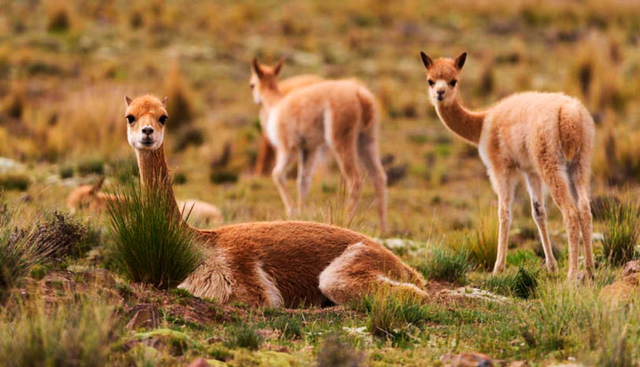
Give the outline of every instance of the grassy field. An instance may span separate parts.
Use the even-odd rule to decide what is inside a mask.
[[[634,366],[640,363],[640,296],[636,276],[623,273],[624,263],[639,257],[640,109],[640,2],[625,0],[422,1],[418,0],[290,1],[120,1],[2,1],[0,19],[0,359],[7,365],[186,365],[201,357],[211,365],[425,366],[449,364],[446,354],[483,353],[504,362],[529,361],[530,365],[576,364],[606,366]],[[260,137],[258,113],[249,89],[250,61],[254,56],[269,64],[285,57],[283,77],[313,73],[329,78],[356,77],[371,88],[383,107],[381,150],[388,172],[402,172],[389,188],[389,232],[380,240],[426,277],[433,301],[424,306],[411,299],[390,299],[382,288],[359,304],[321,309],[253,309],[241,304],[222,306],[175,289],[161,290],[127,280],[118,269],[108,215],[85,211],[69,216],[65,198],[77,185],[94,183],[106,176],[106,190],[116,190],[137,171],[134,151],[127,145],[124,95],[154,94],[169,97],[169,116],[165,142],[177,199],[199,199],[219,206],[227,223],[285,219],[284,208],[271,178],[252,174]],[[497,245],[497,200],[476,150],[453,137],[440,122],[427,97],[421,49],[433,57],[454,57],[464,51],[469,53],[459,86],[464,104],[477,110],[515,92],[528,90],[561,91],[581,99],[593,115],[597,128],[592,180],[597,274],[591,286],[566,283],[567,241],[561,214],[550,199],[548,205],[550,235],[562,271],[549,275],[524,185],[517,188],[507,269],[501,276],[490,275]],[[373,189],[366,179],[358,216],[350,220],[345,213],[345,185],[333,160],[329,156],[314,177],[307,210],[298,218],[342,225],[379,239]],[[140,309],[154,316],[152,325],[128,323]]]

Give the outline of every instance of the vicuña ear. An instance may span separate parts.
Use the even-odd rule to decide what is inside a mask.
[[[260,67],[259,63],[257,59],[258,58],[253,58],[252,63],[252,69],[254,73],[259,77],[257,78],[262,78],[264,74]]]
[[[420,53],[424,66],[428,69],[432,66],[433,62],[432,59],[423,52],[421,51]]]
[[[94,195],[100,190],[104,183],[104,181],[105,179],[103,175],[98,182],[93,186],[90,192],[93,196]]]
[[[455,65],[458,70],[461,70],[466,60],[467,52],[463,52],[462,54],[455,59]]]
[[[132,99],[130,97],[126,96],[124,96],[124,100],[127,107],[129,107],[132,101]]]
[[[284,59],[280,59],[276,65],[275,64],[274,71],[275,75],[278,76],[281,71],[283,65],[285,60]]]
[[[161,100],[163,107],[167,108],[166,107],[166,104],[168,100],[168,98],[170,97],[166,96]]]

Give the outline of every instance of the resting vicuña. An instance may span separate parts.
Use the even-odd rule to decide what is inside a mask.
[[[189,229],[195,232],[205,247],[206,257],[205,263],[201,266],[179,286],[197,296],[214,298],[221,303],[239,301],[255,306],[277,306],[296,307],[302,305],[314,306],[358,300],[366,291],[380,284],[390,286],[392,291],[410,292],[425,300],[427,295],[423,290],[425,283],[421,276],[383,246],[364,235],[345,229],[329,225],[309,222],[284,222],[261,222],[230,225],[210,230],[199,230],[185,224]],[[132,100],[125,96],[129,143],[136,151],[143,190],[160,190],[174,200],[164,149],[164,126],[168,119],[164,103],[152,96],[142,96]]]
[[[387,202],[386,175],[380,161],[378,143],[380,112],[372,92],[360,84],[350,80],[330,81],[320,82],[291,92],[285,96],[279,90],[277,78],[282,68],[282,60],[274,67],[260,65],[255,58],[252,63],[252,74],[250,83],[256,104],[261,102],[268,113],[268,118],[261,124],[276,152],[276,162],[273,172],[273,178],[285,205],[288,217],[293,214],[293,203],[286,187],[286,170],[294,161],[298,161],[298,209],[303,207],[309,189],[316,159],[321,148],[326,145],[333,153],[346,180],[349,194],[347,209],[349,215],[354,216],[359,201],[362,181],[357,162],[361,162],[374,183],[381,231],[386,231]]]
[[[576,99],[561,93],[528,92],[513,95],[502,100],[495,105],[481,112],[471,112],[461,105],[457,94],[459,74],[466,60],[466,52],[455,59],[438,59],[434,61],[421,51],[421,57],[426,70],[429,96],[442,122],[453,133],[478,147],[480,156],[487,169],[493,188],[499,199],[499,239],[497,257],[494,272],[501,272],[505,267],[509,229],[516,182],[518,171],[524,174],[530,196],[533,216],[539,230],[548,269],[554,272],[557,268],[548,233],[543,185],[547,188],[562,213],[568,237],[569,249],[569,263],[568,278],[577,277],[580,234],[584,244],[586,269],[589,276],[593,276],[593,259],[591,239],[592,221],[589,196],[592,154],[595,131],[593,119],[585,107]]]

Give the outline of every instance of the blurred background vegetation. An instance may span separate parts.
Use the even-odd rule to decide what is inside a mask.
[[[134,157],[126,142],[123,96],[147,93],[169,96],[170,121],[167,142],[170,165],[179,177],[178,195],[202,198],[223,207],[227,221],[279,219],[285,217],[271,181],[251,176],[259,140],[258,107],[254,105],[248,88],[249,62],[255,55],[268,64],[285,57],[283,77],[311,73],[331,78],[357,77],[370,86],[384,108],[381,149],[388,170],[398,176],[390,194],[391,220],[395,233],[420,236],[442,220],[433,213],[450,212],[447,228],[459,229],[471,226],[466,211],[480,197],[492,195],[482,166],[474,150],[456,139],[441,125],[427,99],[424,72],[418,54],[421,49],[435,57],[454,57],[466,49],[470,54],[460,85],[463,100],[470,108],[480,108],[514,92],[526,90],[563,91],[582,99],[594,116],[598,127],[594,169],[594,192],[602,195],[640,179],[640,101],[640,2],[629,0],[522,0],[500,1],[476,0],[430,1],[411,0],[297,1],[98,1],[2,1],[0,15],[0,155],[26,165],[24,172],[0,173],[5,190],[34,192],[53,205],[62,205],[60,197],[79,180],[92,181],[91,175],[109,174],[113,167]],[[315,181],[310,199],[336,196],[341,190],[335,164],[329,163],[327,176]],[[307,219],[326,219],[335,215],[323,202],[320,212]],[[361,227],[370,229],[375,221],[364,211]],[[363,202],[364,209],[374,204],[369,190]],[[521,204],[528,221],[528,203],[524,197]]]

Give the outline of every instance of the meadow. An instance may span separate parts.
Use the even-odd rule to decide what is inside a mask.
[[[505,1],[333,0],[107,1],[61,0],[16,2],[4,0],[0,7],[0,306],[0,363],[10,366],[187,365],[200,357],[212,366],[263,366],[454,365],[460,353],[481,353],[504,365],[560,365],[637,366],[640,361],[640,299],[637,270],[629,261],[639,258],[640,216],[640,98],[640,2],[627,0],[517,0]],[[383,113],[380,148],[389,180],[389,231],[382,235],[377,227],[373,188],[366,179],[357,216],[348,219],[345,210],[346,189],[334,160],[328,156],[315,174],[306,210],[296,218],[340,225],[376,238],[425,276],[432,299],[426,306],[411,298],[390,298],[383,288],[356,304],[318,309],[251,308],[244,304],[218,305],[215,300],[195,298],[186,291],[135,282],[119,266],[112,213],[84,211],[69,215],[65,199],[74,188],[106,178],[105,191],[116,192],[138,174],[134,151],[127,143],[124,97],[148,93],[169,97],[165,144],[177,199],[197,199],[212,203],[222,211],[225,224],[287,219],[272,178],[254,173],[261,130],[249,87],[250,61],[255,56],[268,65],[285,58],[282,78],[311,73],[334,79],[355,77],[368,86],[379,100]],[[498,233],[497,200],[475,148],[455,138],[442,124],[428,100],[421,50],[434,57],[454,57],[464,51],[469,53],[459,86],[464,104],[477,110],[513,93],[529,90],[563,92],[581,99],[593,116],[597,127],[591,184],[596,275],[592,283],[574,284],[566,281],[567,240],[561,214],[551,199],[547,200],[550,235],[561,272],[549,275],[524,184],[517,188],[506,273],[492,276]],[[135,314],[147,314],[149,322],[137,322]]]

